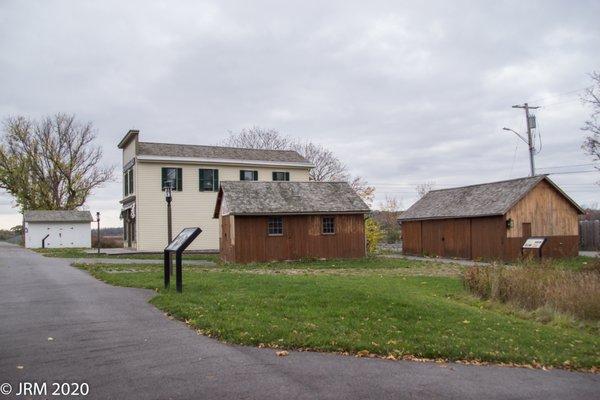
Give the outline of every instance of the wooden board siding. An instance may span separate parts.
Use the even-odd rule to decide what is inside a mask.
[[[366,256],[365,239],[364,214],[354,214],[352,215],[335,215],[335,225],[336,233],[332,235],[325,235],[321,234],[322,226],[322,216],[316,215],[283,216],[283,236],[267,236],[267,216],[235,216],[235,245],[231,246],[233,254],[222,259],[226,261],[232,261],[241,263],[270,261],[275,260],[289,260],[307,258],[360,258]]]
[[[220,256],[222,260],[228,262],[233,260],[233,251],[232,244],[234,239],[231,234],[231,227],[233,220],[233,216],[225,215],[227,216],[221,216],[220,233]]]
[[[546,241],[542,249],[542,258],[555,258],[576,257],[579,253],[579,236],[548,236]],[[521,256],[521,252],[522,246],[526,239],[527,238],[507,238],[504,253],[504,260],[518,260]]]
[[[506,215],[506,219],[512,219],[514,224],[513,228],[509,229],[507,233],[507,237],[512,238],[518,238],[523,237],[523,223],[531,223],[531,236],[571,236],[578,235],[578,214],[577,210],[568,200],[546,181],[542,181],[533,189],[510,210]]]
[[[421,221],[406,221],[402,223],[402,250],[404,254],[415,255],[422,255],[421,230],[422,225]]]

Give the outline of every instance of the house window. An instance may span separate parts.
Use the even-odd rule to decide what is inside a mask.
[[[199,169],[199,191],[218,191],[219,187],[218,169]]]
[[[283,217],[279,216],[273,216],[268,218],[268,235],[272,236],[283,235]]]
[[[124,189],[124,196],[128,196],[128,195],[133,193],[134,191],[134,185],[133,170],[131,167],[130,169],[126,171],[123,175]]]
[[[272,173],[272,180],[275,181],[288,181],[290,180],[290,176],[289,172],[276,172],[276,171]]]
[[[162,168],[162,182],[161,188],[164,190],[165,187],[170,186],[174,190],[178,191],[182,191],[182,168]]]
[[[258,179],[258,171],[254,170],[240,170],[240,180],[243,181],[257,181]]]
[[[322,222],[322,233],[325,234],[335,234],[335,222],[334,217],[328,216],[330,217],[323,217]]]
[[[134,182],[133,169],[130,169],[128,173],[129,177],[128,176],[129,186],[129,192],[130,194],[134,193]]]

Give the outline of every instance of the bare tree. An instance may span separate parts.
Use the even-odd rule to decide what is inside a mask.
[[[373,213],[373,218],[377,221],[384,233],[386,241],[389,243],[394,243],[398,241],[400,237],[400,226],[398,222],[398,219],[401,213],[402,202],[397,197],[386,195],[384,201],[379,206],[380,210]]]
[[[419,197],[420,198],[424,197],[426,194],[435,188],[435,182],[431,181],[430,181],[419,184],[417,184],[415,189]]]
[[[295,150],[315,166],[309,172],[309,180],[318,181],[347,181],[369,206],[372,204],[375,188],[371,186],[361,177],[352,177],[349,173],[346,165],[341,162],[331,151],[321,145],[310,142],[305,142],[297,140],[281,135],[278,131],[270,129],[265,129],[255,126],[251,128],[242,130],[238,133],[230,133],[228,137],[221,144],[228,146],[261,149]]]
[[[592,113],[589,119],[585,123],[583,130],[589,132],[589,134],[585,139],[582,147],[587,154],[593,157],[593,161],[600,161],[600,73],[594,72],[590,75],[592,80],[592,86],[587,89],[586,90],[582,98],[583,102],[590,105],[592,109]],[[595,167],[600,170],[600,164]]]
[[[112,179],[113,167],[104,167],[100,165],[102,154],[101,147],[93,145],[96,135],[91,123],[82,124],[75,121],[75,117],[71,115],[58,114],[52,117],[46,117],[38,121],[19,116],[6,119],[4,123],[4,132],[0,142],[0,187],[13,196],[16,203],[22,211],[39,209],[60,210],[70,210],[82,206],[93,189],[98,187]]]
[[[225,146],[240,148],[263,149],[268,149],[285,150],[291,148],[292,141],[290,138],[282,136],[278,131],[270,129],[264,129],[258,126],[254,126],[250,128],[245,128],[237,133],[229,132],[229,136],[220,143]]]

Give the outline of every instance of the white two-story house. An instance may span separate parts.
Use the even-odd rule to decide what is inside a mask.
[[[130,130],[118,144],[123,156],[123,194],[121,216],[124,222],[124,245],[142,251],[162,251],[168,242],[167,223],[167,205],[163,189],[167,184],[174,188],[172,192],[172,220],[173,238],[184,227],[200,227],[203,231],[188,250],[217,250],[219,246],[219,220],[212,219],[220,182],[244,180],[265,181],[279,180],[298,181],[308,181],[312,165],[295,151],[279,150],[263,150],[212,146],[139,142],[139,130]]]

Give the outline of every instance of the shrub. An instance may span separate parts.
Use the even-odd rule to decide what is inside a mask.
[[[511,303],[528,310],[536,310],[542,308],[548,308],[556,311],[570,314],[581,319],[592,320],[600,320],[600,274],[595,270],[575,271],[558,269],[539,264],[514,267],[503,266],[471,267],[463,273],[463,282],[466,288],[474,294],[484,299],[490,299],[506,303]]]
[[[367,243],[367,250],[369,253],[373,253],[377,251],[378,245],[383,237],[383,233],[378,224],[373,218],[367,218],[365,222],[366,237]]]

